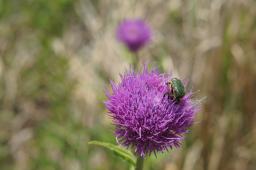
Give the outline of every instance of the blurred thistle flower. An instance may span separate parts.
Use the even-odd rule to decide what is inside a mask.
[[[197,110],[197,105],[191,101],[191,93],[187,94],[178,102],[169,98],[165,95],[170,90],[166,84],[171,79],[170,75],[162,74],[155,70],[151,71],[145,68],[141,73],[136,73],[133,71],[128,72],[124,75],[121,76],[121,82],[117,84],[112,83],[112,93],[107,94],[108,99],[105,104],[116,128],[115,132],[118,143],[128,148],[135,149],[135,153],[139,156],[143,157],[149,155],[153,152],[168,150],[169,148],[178,147],[181,143],[184,134],[188,132],[188,128],[192,125],[195,113]]]
[[[151,32],[149,27],[143,20],[139,19],[126,19],[128,20],[123,20],[119,25],[116,32],[118,40],[127,46],[128,49],[133,52],[136,52],[146,44],[150,41],[151,37]]]

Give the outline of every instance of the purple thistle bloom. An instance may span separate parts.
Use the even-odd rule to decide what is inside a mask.
[[[171,79],[170,75],[159,74],[158,71],[150,71],[145,68],[141,73],[134,73],[132,70],[121,77],[121,82],[117,84],[112,83],[112,93],[107,94],[108,99],[105,103],[111,117],[116,128],[115,134],[118,142],[127,148],[130,147],[134,149],[136,154],[143,157],[149,155],[153,152],[168,150],[169,148],[178,147],[183,139],[183,135],[187,132],[189,127],[192,125],[195,113],[197,110],[196,104],[191,101],[191,93],[186,94],[179,102],[177,102],[166,95],[170,90],[166,84]]]
[[[116,32],[118,40],[125,44],[129,50],[133,51],[131,52],[136,52],[146,44],[150,41],[151,36],[151,32],[150,29],[143,20],[139,19],[130,20],[132,19],[128,20],[125,20],[120,23],[117,29],[117,32]]]

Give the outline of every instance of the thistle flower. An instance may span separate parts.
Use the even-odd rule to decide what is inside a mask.
[[[133,19],[135,20],[129,19],[131,20],[125,20],[120,23],[117,29],[117,32],[116,32],[118,40],[127,46],[128,49],[133,52],[136,52],[149,42],[151,37],[151,33],[150,29],[143,20],[139,19]]]
[[[136,73],[131,71],[121,76],[121,82],[116,84],[112,82],[112,92],[107,94],[108,99],[105,104],[116,128],[115,132],[118,143],[128,148],[132,148],[138,156],[144,157],[144,156],[149,155],[153,152],[168,150],[170,148],[177,147],[180,145],[184,135],[192,124],[197,107],[191,100],[191,93],[186,94],[179,102],[171,99],[166,95],[170,90],[166,84],[171,79],[170,75],[161,74],[157,71],[151,71],[145,68],[141,73]]]

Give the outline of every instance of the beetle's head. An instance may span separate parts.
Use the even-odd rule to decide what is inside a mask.
[[[169,85],[171,84],[171,81],[169,81],[164,84]]]

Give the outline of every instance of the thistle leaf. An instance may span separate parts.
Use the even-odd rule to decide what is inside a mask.
[[[136,164],[136,160],[134,155],[129,151],[125,149],[120,147],[120,146],[105,142],[95,141],[91,141],[87,143],[90,145],[94,145],[101,146],[108,149],[112,151],[118,156],[127,161],[134,166]]]

